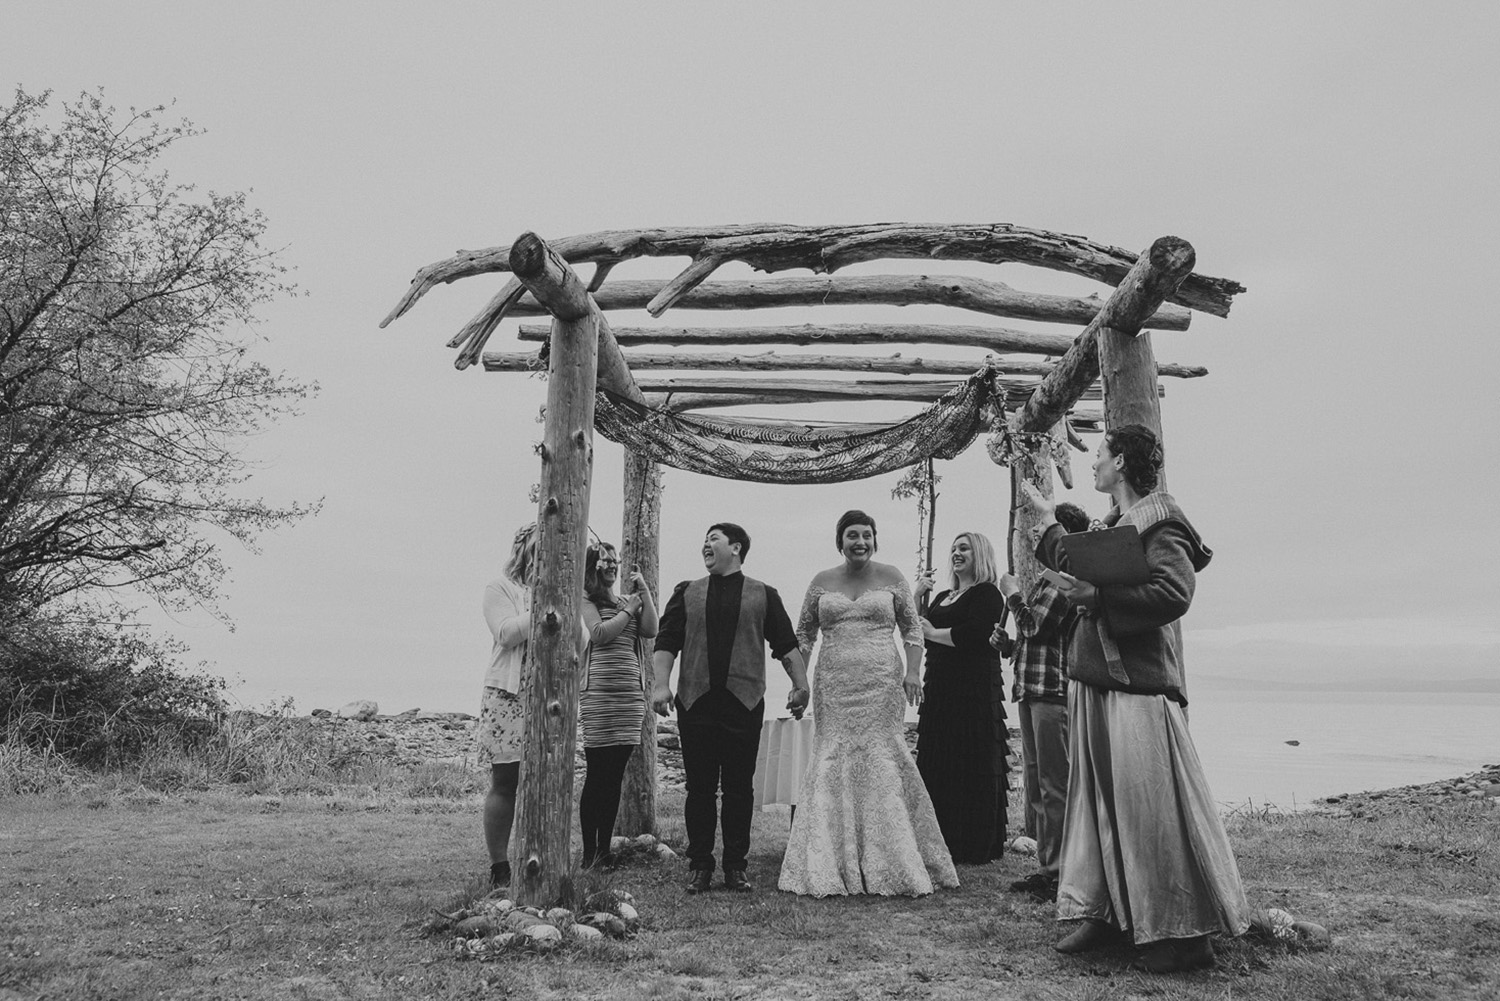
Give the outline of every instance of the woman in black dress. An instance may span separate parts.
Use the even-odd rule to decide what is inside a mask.
[[[958,534],[951,549],[952,588],[935,595],[922,621],[925,641],[926,665],[918,731],[917,764],[932,800],[946,843],[956,863],[983,864],[1001,855],[1006,837],[1005,737],[1003,704],[997,720],[994,695],[1003,689],[998,655],[988,641],[1005,614],[1005,602],[995,583],[997,576],[993,546],[985,536],[972,531]],[[932,587],[931,573],[919,579],[915,591],[919,597]]]

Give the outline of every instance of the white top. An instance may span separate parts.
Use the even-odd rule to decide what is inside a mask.
[[[519,693],[523,654],[530,627],[530,589],[503,577],[492,581],[486,586],[483,604],[485,618],[493,637],[491,660],[484,682],[486,687],[496,687],[512,693]]]
[[[486,586],[483,607],[485,618],[493,637],[491,660],[484,682],[485,687],[495,687],[519,695],[522,663],[531,623],[530,588],[503,577],[492,581]],[[589,640],[589,632],[580,615],[577,648],[581,663],[586,659],[585,653]]]

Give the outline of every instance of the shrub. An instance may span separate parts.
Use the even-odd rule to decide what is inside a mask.
[[[96,621],[37,615],[7,623],[0,638],[0,722],[7,743],[18,741],[31,748],[61,755],[78,765],[103,766],[122,764],[165,742],[190,747],[211,735],[223,713],[225,681],[202,672],[183,673],[174,656],[180,651],[170,644],[154,640],[127,623],[100,624]]]

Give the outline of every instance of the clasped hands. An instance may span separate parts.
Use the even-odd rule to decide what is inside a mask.
[[[800,720],[803,716],[809,704],[810,692],[806,687],[793,687],[788,696],[786,707],[793,717]],[[653,690],[652,699],[652,708],[659,715],[664,717],[670,715],[673,699],[673,694],[669,687],[658,687]]]

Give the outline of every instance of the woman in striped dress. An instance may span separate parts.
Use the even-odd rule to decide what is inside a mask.
[[[645,708],[644,641],[656,636],[659,616],[641,573],[634,571],[629,575],[627,596],[618,598],[613,591],[619,576],[619,558],[613,546],[601,542],[588,551],[585,564],[583,617],[590,641],[580,702],[586,773],[578,810],[582,832],[582,863],[585,868],[612,861],[609,852],[626,765],[640,741]]]

